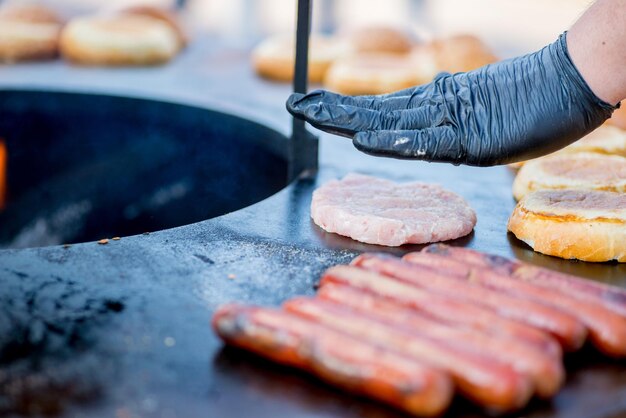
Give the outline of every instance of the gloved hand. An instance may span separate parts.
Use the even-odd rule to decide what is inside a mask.
[[[568,54],[565,33],[556,42],[534,53],[483,67],[466,73],[440,74],[431,83],[387,95],[373,96],[344,96],[325,91],[315,91],[306,95],[293,94],[287,102],[287,108],[294,116],[304,119],[317,128],[327,132],[352,137],[356,148],[369,154],[399,158],[446,162],[479,166],[488,166],[524,160],[547,154],[563,147],[589,133],[609,118],[616,107],[601,100],[593,93],[573,64]]]

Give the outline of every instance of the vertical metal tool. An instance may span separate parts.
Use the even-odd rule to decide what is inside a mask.
[[[289,165],[288,176],[290,182],[298,177],[311,177],[315,175],[318,167],[318,138],[306,130],[304,121],[294,118],[292,128],[292,135],[290,140],[289,153]],[[308,80],[308,52],[311,23],[311,0],[298,0],[297,9],[297,21],[296,32],[295,55],[294,81],[293,85],[295,93],[306,93]]]

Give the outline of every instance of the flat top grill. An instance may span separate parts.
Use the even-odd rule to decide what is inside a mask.
[[[301,178],[267,200],[224,216],[174,229],[129,237],[103,245],[94,243],[0,252],[0,412],[44,412],[73,417],[127,416],[160,417],[254,416],[259,417],[397,417],[398,413],[373,403],[348,396],[304,375],[223,346],[208,326],[211,314],[219,304],[234,301],[274,306],[295,295],[312,295],[321,272],[331,265],[345,263],[362,251],[386,251],[398,254],[418,250],[420,245],[393,249],[371,246],[323,232],[309,220],[310,193],[323,182],[356,171],[402,181],[419,180],[438,183],[465,196],[479,216],[475,232],[452,243],[519,259],[557,270],[626,287],[626,266],[612,263],[594,264],[563,260],[536,254],[506,232],[506,221],[515,204],[511,196],[512,173],[505,167],[477,168],[373,158],[357,152],[347,140],[321,134],[321,166],[316,178]],[[139,73],[128,69],[109,73],[68,67],[60,63],[5,68],[0,88],[40,84],[52,72],[61,76],[42,87],[85,91],[90,84],[114,91],[126,90],[152,97],[160,95],[213,106],[222,98],[226,110],[232,100],[252,101],[260,114],[287,132],[291,122],[284,111],[284,101],[291,90],[252,78],[247,68],[247,52],[207,47],[215,60],[229,56],[228,67],[184,79],[176,76],[186,62],[192,62],[202,43],[185,59],[159,72]],[[520,414],[526,417],[611,418],[626,413],[626,366],[585,351],[568,359],[568,384],[551,403],[536,402]],[[449,416],[476,417],[482,413],[458,401]],[[213,92],[210,102],[198,84]],[[251,87],[261,93],[250,99]],[[144,91],[136,86],[141,78]]]

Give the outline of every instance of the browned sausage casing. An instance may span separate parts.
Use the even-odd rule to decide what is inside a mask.
[[[489,307],[503,316],[523,322],[550,333],[557,338],[562,345],[567,348],[575,346],[580,347],[581,325],[578,320],[560,309],[535,301],[490,289],[477,283],[471,283],[460,281],[429,268],[405,262],[395,257],[369,254],[363,254],[355,259],[351,264],[399,279],[410,284],[439,293]]]
[[[517,261],[510,260],[504,257],[480,252],[465,248],[452,247],[442,244],[433,244],[423,249],[422,252],[438,254],[454,258],[477,266],[491,269],[511,276],[518,279],[534,283],[539,286],[556,289],[565,294],[580,298],[594,301],[603,305],[626,318],[626,289],[597,282]]]
[[[217,310],[213,318],[213,327],[219,336],[228,344],[248,350],[279,363],[303,369],[326,381],[351,392],[371,397],[415,415],[432,416],[441,414],[449,405],[453,392],[453,387],[448,375],[437,369],[391,351],[364,342],[284,311],[236,305],[226,305]]]
[[[332,302],[310,298],[297,298],[284,303],[285,309],[336,330],[404,355],[413,357],[419,361],[444,370],[450,373],[462,394],[482,406],[497,411],[515,410],[526,404],[532,394],[532,385],[528,376],[516,372],[509,366],[483,355],[476,354],[466,349],[461,345],[454,346],[429,337],[421,333],[415,333],[380,321],[371,316]]]
[[[406,284],[393,278],[352,266],[335,266],[325,271],[320,283],[322,287],[330,283],[337,283],[346,285],[359,289],[387,298],[400,305],[409,307],[425,313],[445,322],[467,326],[486,332],[505,335],[515,338],[522,344],[529,344],[559,360],[562,354],[560,346],[549,334],[521,322],[501,317],[492,309],[454,298],[434,294],[420,288]]]
[[[561,361],[550,356],[531,346],[520,344],[518,340],[507,336],[485,333],[463,326],[448,324],[438,321],[431,317],[420,312],[391,302],[385,299],[345,285],[329,284],[320,289],[317,297],[354,309],[360,313],[369,315],[386,322],[393,327],[405,328],[416,334],[432,338],[451,346],[461,346],[476,353],[489,356],[497,361],[509,365],[518,372],[530,376],[539,396],[546,398],[553,396],[560,388],[564,379],[564,369]]]
[[[481,259],[481,267],[475,268],[470,280],[477,281],[531,297],[559,307],[573,315],[588,328],[591,341],[604,354],[614,357],[626,357],[626,317],[621,314],[615,304],[607,303],[607,298],[590,297],[589,294],[594,295],[592,291],[585,296],[586,281],[577,278],[569,279],[565,275],[547,270],[520,264],[495,256],[490,256],[470,250],[445,247],[450,249],[440,250],[444,247],[438,246],[439,251],[435,253],[421,253],[421,264],[430,255],[435,263],[436,258],[448,258],[451,265],[454,261],[464,263],[468,266],[478,266]],[[405,256],[415,262],[420,261],[420,256],[416,254]],[[490,265],[494,268],[482,268]],[[545,283],[552,283],[548,287]],[[597,288],[594,284],[591,288]],[[572,288],[578,289],[572,292]]]

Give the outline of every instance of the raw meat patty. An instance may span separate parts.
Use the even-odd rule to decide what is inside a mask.
[[[332,180],[322,186],[313,193],[311,215],[315,223],[327,231],[350,237],[355,240],[367,243],[389,246],[398,246],[408,243],[419,244],[453,239],[466,235],[471,232],[476,223],[476,214],[463,198],[436,185],[419,182],[400,184],[375,177],[351,173],[340,180]]]

